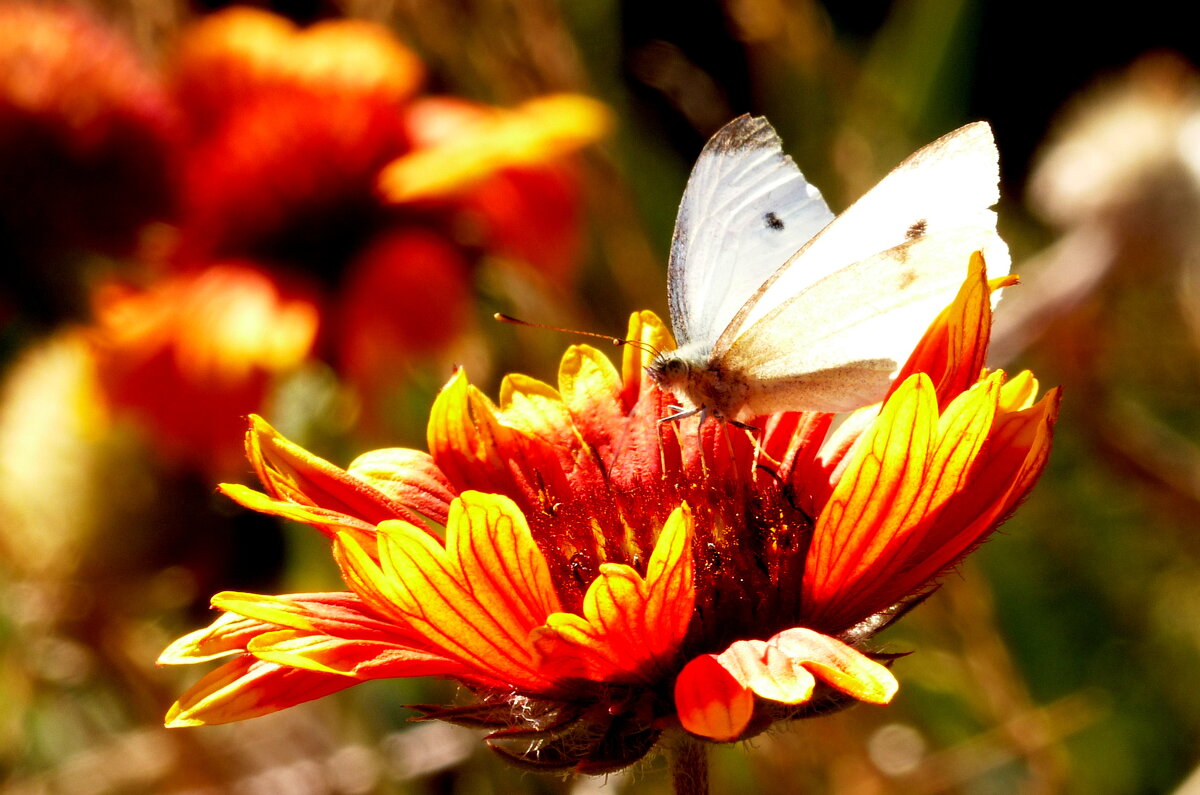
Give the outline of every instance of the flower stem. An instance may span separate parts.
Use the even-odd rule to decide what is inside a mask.
[[[705,745],[688,735],[682,733],[677,738],[670,751],[670,768],[673,787],[675,795],[708,795],[708,780],[707,749]]]

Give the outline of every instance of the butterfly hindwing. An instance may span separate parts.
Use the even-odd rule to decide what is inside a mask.
[[[959,290],[968,272],[969,252],[986,247],[996,235],[989,227],[961,227],[918,237],[838,270],[777,305],[773,311],[732,342],[718,362],[722,368],[748,374],[749,415],[785,410],[846,411],[875,402],[883,398],[897,370],[901,367],[931,323]]]

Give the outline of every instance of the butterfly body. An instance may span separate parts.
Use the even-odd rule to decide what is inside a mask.
[[[712,361],[709,352],[692,347],[691,351],[686,347],[662,353],[655,357],[647,369],[650,378],[662,389],[675,395],[680,402],[680,410],[683,416],[701,412],[718,419],[740,421],[745,408],[749,405],[751,382],[744,373],[724,369]]]
[[[805,180],[766,119],[743,116],[727,124],[709,141],[697,161],[682,200],[672,245],[668,285],[672,325],[679,349],[658,354],[647,368],[648,376],[681,405],[676,418],[696,413],[742,424],[756,416],[786,410],[847,411],[881,400],[932,319],[953,299],[964,278],[971,252],[983,251],[992,275],[1008,271],[1008,251],[995,230],[995,214],[988,209],[998,198],[998,159],[989,126],[979,122],[956,130],[915,153],[840,216],[834,218],[817,189]]]
[[[896,364],[890,359],[853,362],[852,366],[826,371],[805,372],[766,380],[753,373],[713,360],[709,353],[681,348],[658,354],[647,368],[648,375],[662,389],[673,394],[679,402],[680,412],[671,418],[679,418],[696,413],[739,423],[747,423],[755,417],[787,410],[810,410],[837,411],[855,409],[862,403],[853,397],[841,402],[827,400],[810,404],[805,396],[848,392],[852,395],[873,395],[887,390]]]

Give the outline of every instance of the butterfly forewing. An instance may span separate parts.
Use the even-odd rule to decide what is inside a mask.
[[[872,259],[870,279],[882,277],[902,264],[875,255],[923,238],[962,229],[991,231],[978,241],[988,262],[989,275],[1007,274],[1010,262],[1007,247],[995,232],[995,213],[988,208],[998,200],[998,155],[989,125],[979,121],[954,131],[917,151],[795,253],[754,292],[724,330],[715,346],[714,357],[743,358],[729,350],[738,340],[765,337],[756,347],[769,348],[769,340],[783,340],[796,331],[798,323],[808,327],[832,320],[811,297],[800,299],[806,288],[853,264]],[[942,306],[952,300],[973,248],[946,252],[940,259],[959,281],[952,285],[952,279],[938,279],[947,285]],[[874,286],[848,274],[838,281],[846,301],[873,300]],[[822,345],[838,342],[821,357],[832,361],[839,350],[853,348],[829,334]],[[888,335],[888,324],[882,319],[869,325]],[[790,304],[787,312],[775,312],[784,302]]]
[[[791,158],[783,153],[779,137],[764,118],[743,116],[724,126],[704,147],[688,181],[677,218],[669,262],[668,291],[672,323],[678,345],[696,344],[710,349],[724,329],[763,282],[833,218],[818,190],[808,183]]]

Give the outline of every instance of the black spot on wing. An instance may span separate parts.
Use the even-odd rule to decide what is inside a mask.
[[[778,217],[774,212],[767,212],[763,217],[764,222],[766,227],[775,231],[782,231],[785,227],[783,220]]]
[[[912,241],[921,237],[927,232],[927,223],[926,219],[919,219],[908,228],[905,234],[906,240]]]

